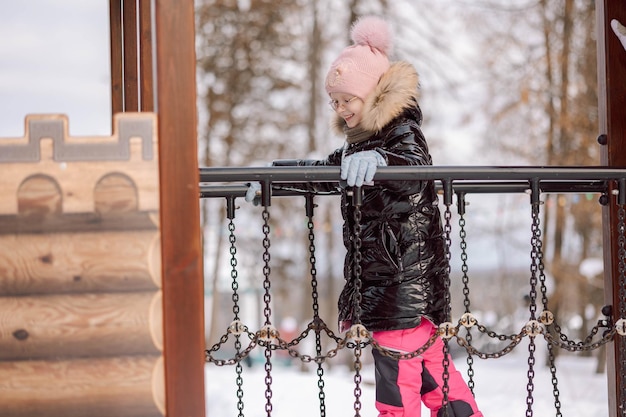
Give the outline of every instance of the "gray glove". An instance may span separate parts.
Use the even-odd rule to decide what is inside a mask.
[[[260,182],[253,182],[248,184],[248,188],[246,192],[245,199],[246,202],[250,202],[254,204],[255,206],[259,204],[260,200],[261,185]]]
[[[363,184],[368,185],[373,185],[372,181],[378,166],[386,166],[387,164],[384,158],[378,151],[371,150],[354,153],[343,157],[341,167],[341,179],[346,180],[348,185],[351,186],[361,187]]]
[[[626,27],[620,23],[617,19],[612,19],[611,24],[613,31],[620,41],[624,49],[626,50]]]

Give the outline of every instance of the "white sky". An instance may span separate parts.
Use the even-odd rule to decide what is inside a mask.
[[[27,114],[48,113],[63,113],[69,117],[70,135],[77,136],[110,135],[111,106],[110,101],[110,65],[108,0],[30,0],[23,2],[0,1],[0,137],[22,137],[24,133],[24,119]],[[434,153],[446,156],[435,155],[437,164],[468,164],[468,152],[477,133],[459,129],[453,113],[460,111],[449,108],[454,99],[449,96],[439,99],[447,102],[445,116],[434,108],[442,105],[436,94],[429,96],[424,111],[437,116],[429,120],[424,129],[428,136],[446,138],[447,146],[433,146]]]
[[[70,133],[75,136],[109,135],[111,122],[110,83],[109,22],[107,0],[66,0],[62,1],[48,0],[6,1],[0,2],[0,137],[20,137],[24,135],[24,118],[26,114],[43,113],[63,113],[69,116]]]

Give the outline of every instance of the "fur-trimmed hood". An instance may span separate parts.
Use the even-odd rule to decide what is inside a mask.
[[[367,131],[374,133],[381,131],[383,127],[401,114],[406,108],[415,107],[419,94],[418,90],[419,82],[419,77],[414,66],[405,61],[399,61],[392,64],[390,68],[383,74],[373,92],[366,98],[363,108],[363,116],[360,127]],[[344,134],[345,120],[336,113],[331,121],[331,127],[337,134]]]

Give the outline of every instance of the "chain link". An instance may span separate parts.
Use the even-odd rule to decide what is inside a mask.
[[[528,362],[527,379],[528,379],[527,386],[527,392],[526,405],[527,403],[526,417],[533,417],[533,410],[532,406],[534,401],[533,393],[534,389],[534,381],[535,371],[534,373],[535,358],[534,354],[536,349],[534,336],[531,336],[529,343],[529,354],[527,364]]]
[[[361,280],[362,272],[361,259],[362,261],[361,250],[362,243],[361,236],[361,221],[362,215],[359,204],[355,204],[353,216],[354,221],[353,228],[353,267],[351,280],[352,278],[354,281],[354,293],[353,308],[354,310],[352,320],[353,324],[361,324],[361,292],[362,284]],[[362,189],[358,188],[353,191],[356,193],[360,193]]]
[[[471,304],[469,296],[470,292],[469,285],[468,265],[467,263],[468,257],[467,253],[466,230],[465,231],[466,223],[464,216],[464,209],[465,201],[461,194],[458,195],[459,215],[459,230],[460,246],[461,252],[460,257],[462,262],[461,269],[462,273],[463,295],[463,302],[466,314],[470,314],[470,306]],[[468,350],[468,354],[466,359],[468,380],[467,383],[472,395],[475,395],[474,391],[475,385],[474,379],[473,358],[472,354]],[[466,334],[465,339],[467,343],[467,346],[471,346],[472,338],[471,327],[465,327]]]
[[[309,256],[311,280],[311,294],[313,302],[312,306],[313,310],[313,318],[314,322],[320,322],[318,295],[318,283],[317,279],[315,238],[313,216],[314,205],[312,196],[308,196],[306,202],[308,219],[307,223],[309,246]],[[316,373],[318,377],[318,396],[320,408],[320,417],[326,417],[324,370],[323,365],[320,361],[317,365]],[[322,345],[321,332],[318,326],[314,327],[315,336],[316,356],[318,357],[322,355]]]
[[[451,269],[451,234],[452,230],[451,221],[451,213],[450,204],[447,202],[444,215],[445,254],[447,266],[446,276],[444,280],[445,296],[445,303],[444,305],[446,321],[450,322],[451,312],[450,277]],[[442,390],[443,396],[442,401],[443,417],[449,417],[449,393],[450,389],[449,382],[450,375],[449,370],[450,365],[449,350],[449,338],[443,337],[443,355],[442,364],[443,368],[442,381]]]
[[[353,325],[361,325],[361,289],[362,285],[361,278],[362,274],[361,259],[361,248],[362,244],[361,235],[361,220],[362,216],[360,208],[360,203],[362,190],[360,187],[353,190],[353,196],[354,202],[353,207],[354,211],[353,216],[354,221],[353,230],[353,260],[354,264],[353,271],[354,288],[353,315]],[[360,397],[362,392],[360,387],[361,379],[360,371],[361,367],[360,354],[361,356],[361,341],[356,341],[354,349],[354,365],[355,371],[354,380],[355,384],[354,395],[354,401],[355,417],[360,417],[361,404]]]
[[[228,226],[229,233],[230,251],[231,276],[232,282],[231,287],[232,291],[233,313],[233,319],[235,322],[239,322],[239,305],[238,282],[238,271],[237,269],[235,225],[231,217]],[[243,398],[244,394],[243,387],[243,379],[242,375],[243,371],[241,362],[237,362],[236,367],[236,379],[237,391],[236,393],[238,401],[237,403],[238,417],[244,417],[243,411],[244,407]],[[241,335],[237,334],[235,337],[235,349],[237,354],[241,354]]]
[[[271,300],[270,287],[271,289],[270,275],[271,269],[269,263],[271,258],[269,250],[270,248],[270,225],[269,227],[270,214],[267,206],[264,206],[262,214],[263,220],[263,246],[264,250],[263,255],[263,271],[264,279],[263,283],[264,293],[263,299],[264,305],[265,329],[271,329]],[[265,363],[264,367],[266,372],[265,381],[266,386],[265,395],[266,400],[265,409],[268,417],[270,417],[273,408],[272,401],[272,367],[272,335],[270,330],[267,335],[263,335],[262,339],[268,338],[262,343],[265,347],[264,353]]]
[[[529,323],[536,320],[537,303],[536,305],[537,296],[538,272],[542,267],[541,258],[541,233],[539,216],[540,212],[539,208],[541,203],[537,196],[537,201],[531,204],[532,218],[531,233],[531,243],[530,292],[530,303],[529,307],[530,315]],[[533,417],[533,411],[532,407],[534,400],[533,396],[535,371],[534,373],[535,358],[534,354],[536,349],[535,340],[535,334],[531,332],[528,349],[529,353],[528,360],[527,381],[527,395],[526,402],[527,404],[526,417]]]
[[[618,308],[619,312],[619,320],[626,320],[626,221],[625,223],[626,212],[623,204],[619,204],[618,209],[618,251],[619,291],[618,295],[620,300]],[[618,360],[617,366],[619,366],[619,381],[621,400],[619,406],[622,416],[626,416],[626,355],[622,350],[616,353]],[[626,338],[622,337],[620,342],[623,347]],[[619,190],[623,193],[623,188]],[[615,327],[612,329],[615,331]]]
[[[353,379],[354,383],[354,396],[355,400],[354,403],[355,417],[359,417],[361,416],[360,412],[362,408],[362,404],[360,398],[362,394],[361,386],[362,380],[361,371],[362,367],[361,356],[363,346],[361,342],[354,343],[354,375]]]
[[[543,249],[541,235],[537,226],[536,249],[536,258],[539,276],[539,282],[542,299],[543,312],[549,312],[545,270],[543,259]],[[562,417],[560,398],[560,392],[558,388],[558,380],[556,372],[555,357],[554,349],[552,344],[548,342],[547,346],[549,363],[549,367],[551,374],[551,380],[553,388],[554,403],[557,417]],[[547,341],[547,335],[550,334],[554,326],[552,326],[553,315],[550,312],[549,316],[549,320],[541,320],[546,326],[546,330],[544,333],[544,337]],[[547,317],[542,313],[542,318]],[[537,220],[537,224],[539,227],[539,220]],[[538,203],[536,207],[540,207]],[[537,219],[539,217],[537,212]]]

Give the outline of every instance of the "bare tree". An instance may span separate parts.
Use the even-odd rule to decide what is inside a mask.
[[[573,0],[549,1],[541,0],[536,2],[518,2],[519,7],[495,1],[490,3],[493,7],[487,14],[483,8],[477,14],[483,15],[484,31],[491,55],[485,57],[491,81],[489,87],[493,94],[484,108],[490,117],[488,146],[504,158],[509,151],[510,161],[553,165],[598,165],[599,151],[594,139],[597,131],[597,93],[595,60],[596,48],[594,36],[594,8],[592,3]],[[586,320],[585,308],[590,301],[585,296],[588,283],[578,271],[580,263],[587,257],[598,256],[597,250],[600,237],[600,208],[596,201],[579,196],[550,195],[545,197],[542,239],[545,263],[555,282],[554,292],[551,296],[549,307],[562,321],[575,314]]]
[[[259,0],[246,2],[222,0],[197,1],[197,48],[200,95],[203,100],[201,121],[207,120],[200,127],[203,153],[201,160],[204,166],[219,165],[251,165],[260,161],[270,161],[282,154],[284,150],[303,142],[306,130],[306,99],[302,88],[308,84],[305,72],[301,70],[306,59],[307,36],[301,23],[303,6],[296,2]],[[205,226],[211,224],[219,230],[205,230],[205,256],[213,267],[210,276],[213,299],[209,340],[216,340],[218,313],[222,310],[219,305],[219,284],[223,263],[221,256],[224,252],[223,241],[224,209],[209,208],[209,202],[205,202],[202,213]],[[288,257],[275,259],[274,269],[287,268],[291,261]],[[240,255],[254,253],[242,239]],[[211,221],[211,214],[219,214],[219,218]],[[289,225],[281,222],[281,228],[288,229]],[[272,226],[278,227],[273,221]]]

